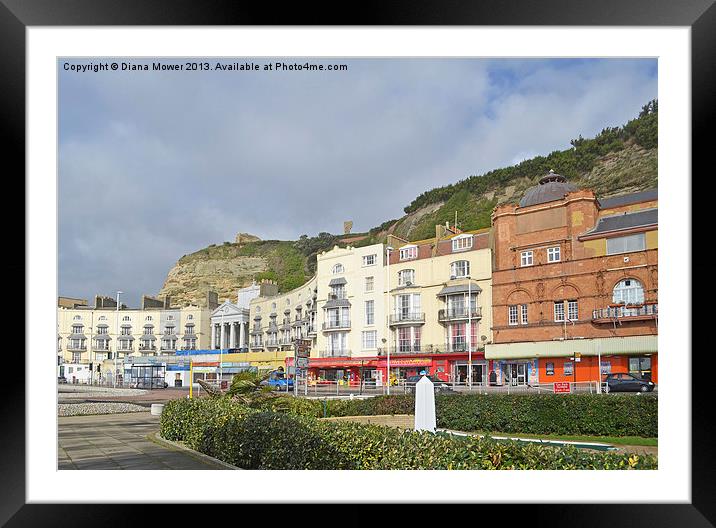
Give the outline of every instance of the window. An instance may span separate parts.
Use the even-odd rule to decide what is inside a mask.
[[[97,333],[103,335],[107,335],[108,333],[108,327],[106,326],[98,326],[97,329]]]
[[[402,270],[398,273],[398,286],[406,286],[414,284],[415,280],[415,274],[414,270],[410,269]]]
[[[570,321],[574,321],[578,320],[578,302],[575,300],[569,300],[568,302],[567,300],[568,308],[568,318]]]
[[[461,260],[463,261],[456,261],[451,264],[451,277],[460,278],[468,276],[470,273],[470,263],[467,261]]]
[[[374,290],[374,278],[375,277],[371,276],[365,278],[365,292],[373,292]]]
[[[153,320],[152,316],[146,316],[145,319],[145,321],[151,321]]]
[[[332,295],[334,299],[342,299],[346,298],[345,285],[341,284],[339,285],[335,285],[331,287],[331,295]]]
[[[188,320],[193,320],[193,315],[191,314],[190,313],[187,317]]]
[[[366,325],[374,325],[374,300],[370,300],[365,302],[365,311]]]
[[[529,324],[528,323],[528,305],[526,304],[522,304],[521,306],[520,304],[521,310],[521,319],[520,324],[525,325]]]
[[[73,325],[72,328],[72,333],[75,334],[79,334],[83,333],[83,326],[81,325]]]
[[[562,301],[554,301],[554,322],[565,322],[564,302]]]
[[[168,315],[167,318],[167,320],[173,320],[174,318],[174,316],[172,315]]]
[[[122,320],[126,322],[131,321],[131,318],[128,316],[124,316]]]
[[[551,247],[553,248],[548,248],[547,253],[548,259],[547,259],[549,263],[554,262],[558,262],[561,260],[560,247]]]
[[[632,279],[624,279],[615,285],[613,292],[613,302],[616,303],[635,304],[644,302],[644,291],[642,285],[638,280]]]
[[[338,263],[339,264],[335,264],[332,269],[332,273],[335,274],[343,273],[344,272],[344,268],[342,264]]]
[[[645,250],[645,233],[639,233],[637,234],[607,239],[607,254],[609,255],[630,252]]]
[[[101,321],[105,321],[107,319],[106,316],[102,315],[104,316],[100,316],[98,320]]]
[[[472,235],[460,235],[452,239],[452,250],[455,251],[465,250],[471,248],[473,244],[473,239]]]
[[[123,326],[121,329],[121,335],[127,336],[131,335],[131,326]]]
[[[79,315],[75,315],[73,318],[74,322],[75,321],[81,320],[81,316]]]
[[[406,260],[410,259],[417,258],[417,246],[406,246],[401,248],[399,254],[401,260]]]
[[[151,326],[145,326],[144,329],[144,335],[153,335],[153,327]]]
[[[362,345],[364,350],[369,349],[373,349],[377,348],[377,331],[373,330],[374,331],[366,331],[362,332]]]
[[[547,363],[546,364],[546,375],[550,376],[554,375],[554,364],[553,362],[549,362]]]
[[[509,325],[517,325],[518,323],[518,312],[516,304],[508,307],[508,319]]]
[[[401,327],[398,331],[398,351],[403,352],[420,352],[421,334],[421,327]]]
[[[522,267],[527,266],[529,266],[533,265],[533,251],[526,251],[521,253],[521,265]]]
[[[573,375],[573,363],[571,362],[564,362],[564,374],[565,376],[569,376]]]
[[[376,259],[377,255],[375,254],[371,254],[373,255],[367,255],[363,256],[363,266],[372,266],[376,264]]]

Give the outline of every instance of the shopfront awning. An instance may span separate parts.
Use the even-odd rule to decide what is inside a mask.
[[[648,335],[646,336],[617,337],[590,339],[572,339],[536,342],[523,342],[499,344],[487,344],[485,348],[485,359],[508,359],[554,357],[571,357],[577,352],[583,356],[645,354],[658,352],[658,335]]]
[[[378,367],[378,359],[368,357],[364,359],[356,358],[310,358],[308,368],[339,368],[364,367]]]

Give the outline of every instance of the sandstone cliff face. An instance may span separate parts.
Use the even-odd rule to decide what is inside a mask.
[[[266,259],[259,257],[238,256],[218,259],[214,256],[207,255],[202,258],[180,259],[169,272],[159,295],[170,295],[173,305],[184,305],[189,304],[206,305],[206,291],[216,291],[220,302],[228,299],[235,302],[238,288],[250,285],[255,275],[268,269],[268,265]]]
[[[268,261],[262,256],[247,255],[243,248],[247,243],[260,241],[260,238],[246,233],[237,233],[235,244],[213,245],[189,255],[183,256],[171,269],[158,295],[171,295],[173,305],[197,304],[203,307],[206,303],[206,292],[211,291],[217,292],[220,303],[227,299],[235,302],[238,288],[250,285],[256,274],[267,271],[269,266]]]

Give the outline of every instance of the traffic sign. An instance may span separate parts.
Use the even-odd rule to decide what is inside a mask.
[[[298,358],[297,359],[297,364],[298,368],[303,369],[307,368],[308,367],[309,359],[306,357],[300,357]]]

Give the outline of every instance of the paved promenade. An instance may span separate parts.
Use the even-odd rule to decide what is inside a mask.
[[[195,457],[184,451],[163,446],[151,441],[147,436],[159,431],[159,416],[153,416],[148,412],[85,416],[58,417],[58,469],[101,470],[115,469],[136,470],[164,469],[179,470],[222,470],[227,468],[207,460]]]

